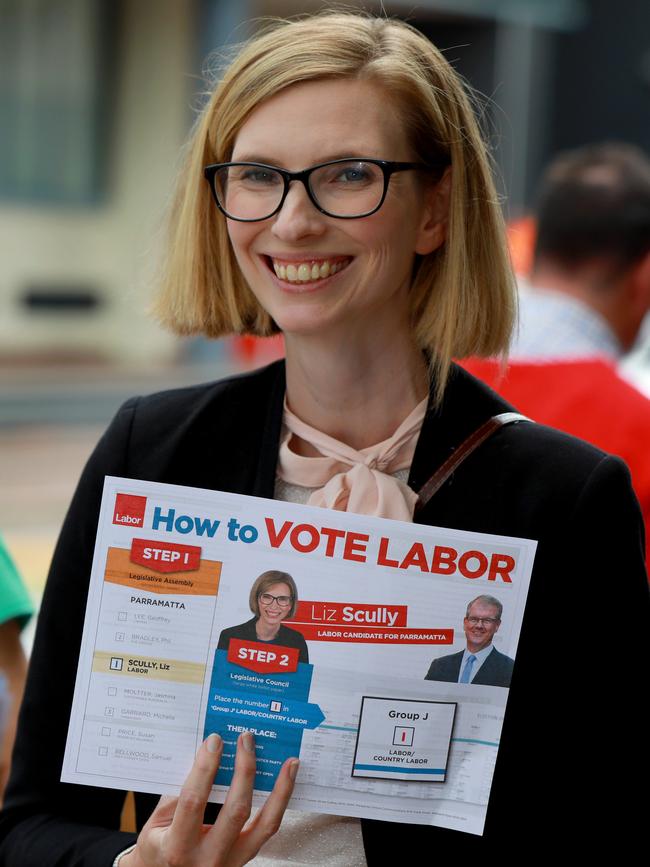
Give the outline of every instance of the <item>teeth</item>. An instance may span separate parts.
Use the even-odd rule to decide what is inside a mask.
[[[272,260],[273,269],[277,277],[284,280],[295,283],[308,283],[334,275],[344,268],[349,262],[349,260],[343,260],[333,263],[327,260],[319,264],[306,262],[302,263],[284,265]]]

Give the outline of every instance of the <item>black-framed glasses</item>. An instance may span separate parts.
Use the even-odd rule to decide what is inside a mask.
[[[491,617],[483,617],[483,618],[472,616],[470,616],[465,618],[472,626],[481,625],[488,627],[499,622],[500,622],[499,618]]]
[[[430,171],[441,168],[442,164],[429,164],[410,162],[399,162],[366,158],[350,158],[335,160],[319,164],[298,172],[291,172],[274,166],[252,162],[233,162],[208,165],[203,172],[210,185],[215,202],[225,216],[236,221],[249,222],[265,220],[276,214],[282,207],[292,182],[297,180],[303,184],[312,203],[322,214],[341,219],[354,219],[368,216],[379,210],[385,199],[390,179],[393,173],[412,170]]]
[[[288,608],[292,603],[292,597],[285,595],[275,596],[267,592],[260,594],[259,599],[264,605],[270,606],[274,601],[282,608]]]

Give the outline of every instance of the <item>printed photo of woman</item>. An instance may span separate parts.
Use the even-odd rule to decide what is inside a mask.
[[[299,662],[309,663],[308,647],[305,640],[300,632],[284,625],[282,621],[294,616],[298,601],[297,587],[291,575],[282,571],[270,570],[259,575],[251,589],[249,597],[249,605],[254,617],[243,623],[223,630],[220,635],[217,649],[228,650],[230,640],[234,638],[259,642],[285,647],[299,649]]]

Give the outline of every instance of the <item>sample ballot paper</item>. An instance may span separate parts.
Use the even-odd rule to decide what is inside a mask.
[[[255,804],[263,803],[285,758],[299,756],[301,763],[291,809],[440,826],[482,834],[536,545],[535,541],[451,530],[219,492],[109,477],[105,482],[75,692],[62,775],[62,781],[161,794],[177,794],[202,740],[213,731],[224,737],[224,754],[210,800],[223,802],[232,773],[236,740],[242,731],[254,732],[257,757]],[[297,601],[281,575],[271,575],[265,608],[251,588],[266,572],[289,574],[297,590]]]

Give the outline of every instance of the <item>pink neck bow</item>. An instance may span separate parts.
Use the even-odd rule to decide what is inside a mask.
[[[293,414],[285,402],[283,419],[287,432],[280,446],[278,476],[287,483],[317,489],[310,496],[307,504],[340,510],[407,521],[411,521],[418,496],[408,485],[390,474],[410,467],[427,406],[427,399],[423,399],[401,424],[391,437],[378,444],[360,450],[356,450],[306,424]],[[290,449],[289,442],[294,434],[319,450],[321,456],[309,457],[298,455]]]

